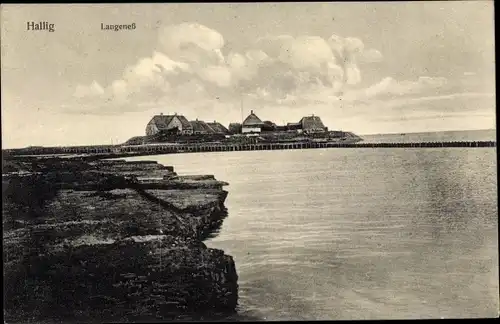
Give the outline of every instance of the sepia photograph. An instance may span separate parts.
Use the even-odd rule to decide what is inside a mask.
[[[68,4],[1,4],[1,52],[2,208],[4,288],[4,323],[62,323],[211,321],[408,320],[416,319],[499,318],[498,201],[497,176],[494,6],[491,0],[469,1],[417,1]]]

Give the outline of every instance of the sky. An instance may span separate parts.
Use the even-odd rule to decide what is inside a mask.
[[[495,129],[495,81],[493,1],[474,1],[279,3],[115,4],[1,5],[2,147],[113,144],[122,143],[131,137],[145,134],[145,126],[154,114],[183,114],[190,120],[218,121],[227,126],[231,122],[239,122],[253,110],[261,119],[283,124],[313,114],[319,116],[328,128],[362,134],[488,129]],[[27,22],[46,22],[55,24],[55,32],[27,30]],[[135,29],[102,30],[102,26],[135,24]]]

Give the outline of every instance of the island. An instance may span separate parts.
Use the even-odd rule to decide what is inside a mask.
[[[290,122],[285,125],[278,125],[270,120],[262,121],[252,109],[249,114],[241,123],[231,122],[228,128],[216,121],[207,122],[196,119],[190,121],[183,115],[175,113],[170,115],[166,114],[155,115],[146,126],[146,136],[136,136],[126,141],[124,145],[134,145],[168,143],[193,143],[216,143],[228,145],[244,144],[299,143],[316,142],[327,143],[356,143],[363,139],[351,132],[337,131],[330,131],[323,123],[320,117],[315,115],[305,116],[297,122]]]

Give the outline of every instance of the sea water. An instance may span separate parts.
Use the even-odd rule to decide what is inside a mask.
[[[455,318],[460,317],[497,317],[499,312],[496,148],[388,148],[334,149],[197,153],[138,157],[133,160],[155,160],[166,165],[173,165],[178,174],[214,174],[217,179],[229,182],[226,204],[229,213],[218,235],[206,242],[209,247],[221,249],[234,257],[239,277],[239,319],[252,318],[274,320]]]

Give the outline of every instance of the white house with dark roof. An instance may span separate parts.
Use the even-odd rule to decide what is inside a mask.
[[[146,126],[146,135],[154,135],[162,131],[175,130],[176,128],[178,134],[193,134],[193,128],[190,122],[182,115],[176,115],[178,114],[170,115],[165,115],[161,114],[159,115],[155,115]]]

